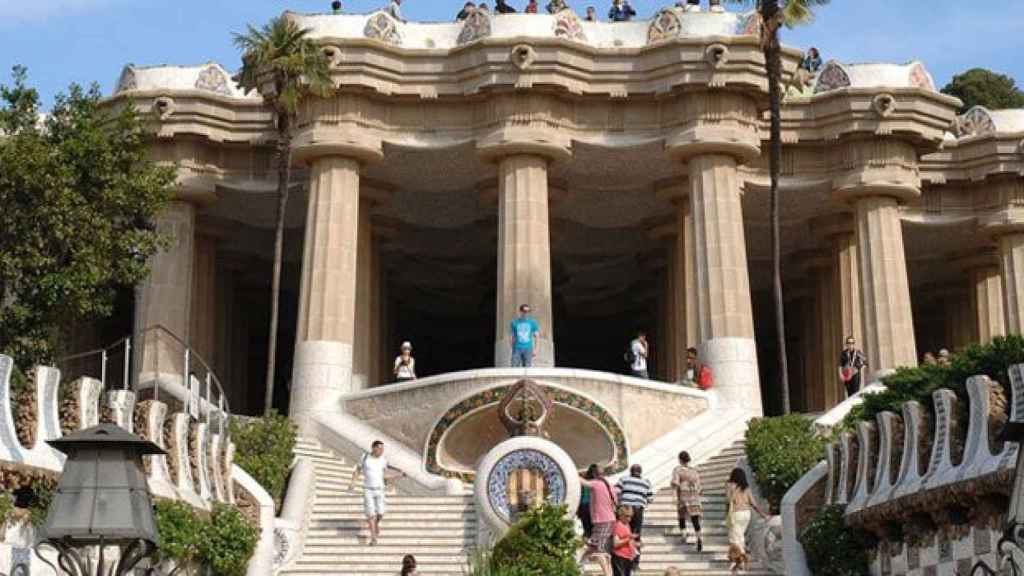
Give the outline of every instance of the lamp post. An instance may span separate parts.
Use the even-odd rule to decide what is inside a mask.
[[[1017,458],[1010,504],[1003,534],[997,546],[999,562],[996,570],[983,561],[976,562],[971,574],[997,575],[1008,569],[1011,576],[1020,576],[1020,570],[1024,563],[1024,422],[1008,422],[1001,435],[1001,440],[1018,444]]]
[[[36,548],[38,557],[56,572],[74,576],[90,576],[92,570],[81,554],[86,548],[97,547],[99,556],[95,573],[100,576],[108,576],[104,553],[108,547],[115,547],[120,551],[112,576],[124,576],[142,560],[153,555],[159,543],[151,496],[142,464],[142,456],[165,454],[160,447],[113,424],[102,424],[47,443],[68,456]],[[40,552],[47,545],[57,552],[59,569],[44,558]]]

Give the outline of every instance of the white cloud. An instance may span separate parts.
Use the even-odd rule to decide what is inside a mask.
[[[40,22],[52,18],[56,18],[90,12],[109,4],[112,0],[0,0],[0,27],[18,23]]]

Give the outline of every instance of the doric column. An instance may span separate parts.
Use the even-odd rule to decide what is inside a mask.
[[[357,242],[355,312],[354,321],[353,368],[352,390],[356,391],[365,389],[377,383],[368,382],[371,369],[371,333],[373,290],[373,246],[370,216],[371,204],[364,198],[359,207],[359,216]]]
[[[202,229],[195,237],[193,275],[191,306],[191,345],[213,369],[217,362],[216,356],[217,284],[216,247],[217,239]]]
[[[291,417],[300,425],[300,430],[307,431],[312,424],[310,418],[314,413],[340,410],[339,398],[351,390],[355,316],[357,255],[359,235],[359,162],[356,158],[332,155],[317,158],[311,162],[309,200],[305,232],[303,263],[291,397]]]
[[[976,341],[983,344],[990,343],[994,337],[1005,335],[1005,319],[1003,307],[1003,289],[998,260],[992,255],[980,255],[972,257],[965,267],[968,273],[969,282],[970,308],[974,324],[972,332]]]
[[[682,378],[686,369],[686,350],[698,343],[698,313],[695,262],[696,257],[693,235],[693,213],[690,206],[689,185],[685,182],[668,184],[658,191],[658,197],[669,201],[675,206],[675,218],[669,233],[662,235],[670,242],[669,261],[666,270],[670,276],[671,302],[669,313],[671,317],[673,352],[673,365],[677,367],[676,378]]]
[[[737,161],[733,156],[725,154],[705,154],[691,157],[688,162],[695,259],[695,274],[697,301],[697,329],[699,358],[713,369],[717,391],[728,402],[746,407],[754,414],[762,414],[758,366],[754,338],[752,309],[741,201],[741,193],[736,171]]]
[[[136,343],[136,351],[142,355],[140,381],[144,381],[160,373],[182,375],[184,367],[183,349],[169,337],[155,332],[145,332],[150,328],[161,325],[184,342],[189,342],[190,338],[195,236],[195,206],[189,202],[177,200],[170,203],[166,210],[157,219],[157,230],[170,240],[170,245],[150,258],[150,276],[137,286],[136,294],[135,332],[143,338],[141,350]]]
[[[1004,310],[1006,317],[1006,332],[1013,334],[1024,334],[1024,231],[1019,230],[1014,232],[1001,235],[999,239],[1000,267],[1004,301]]]
[[[554,366],[549,218],[548,207],[548,159],[541,155],[524,153],[505,156],[499,161],[498,218],[497,322],[495,346],[495,362],[497,366],[509,366],[512,343],[509,324],[517,317],[519,305],[529,304],[532,310],[531,315],[540,325],[540,334],[534,366]]]
[[[839,324],[841,341],[836,344],[840,345],[850,336],[854,337],[857,342],[861,342],[863,337],[860,281],[859,266],[859,256],[855,233],[852,229],[852,214],[850,230],[838,233],[833,236],[833,247],[834,253],[837,296],[839,303]]]
[[[946,347],[952,351],[961,350],[974,341],[974,319],[970,304],[969,291],[965,290],[966,284],[961,282],[954,286],[950,287],[941,294],[943,308],[945,312],[944,318]]]
[[[862,346],[868,359],[869,375],[903,366],[916,366],[917,356],[902,230],[897,199],[886,196],[867,196],[855,200],[858,253],[860,259],[864,338]]]

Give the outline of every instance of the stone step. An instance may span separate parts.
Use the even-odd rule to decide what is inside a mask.
[[[422,521],[404,520],[386,516],[381,524],[382,531],[394,531],[400,527],[415,528],[422,530],[463,530],[471,527],[475,528],[475,519],[457,520],[426,520]],[[361,529],[365,524],[365,518],[341,519],[327,519],[313,518],[310,523],[310,529],[322,528],[327,529],[332,528],[337,529],[354,530]]]
[[[428,514],[398,510],[387,510],[384,516],[384,522],[393,521],[414,522],[429,521],[433,522],[442,521],[465,521],[470,519],[475,520],[476,515],[472,513],[460,512],[439,512]],[[356,511],[339,511],[314,507],[313,512],[318,521],[331,520],[363,520],[365,517],[362,510]]]
[[[476,526],[466,526],[460,524],[453,529],[442,532],[427,531],[417,528],[412,528],[404,526],[394,527],[382,526],[381,541],[403,541],[407,539],[420,539],[430,541],[441,541],[449,539],[476,538]],[[307,535],[312,538],[361,538],[369,535],[364,521],[358,526],[354,525],[340,533],[338,528],[310,526]]]
[[[474,496],[433,496],[389,495],[386,502],[390,506],[433,506],[474,505]],[[317,503],[332,503],[355,502],[362,503],[363,499],[362,494],[318,493],[316,499]]]

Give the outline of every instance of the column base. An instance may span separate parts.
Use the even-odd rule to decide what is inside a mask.
[[[312,428],[312,415],[319,412],[336,412],[341,410],[340,398],[352,390],[352,370],[353,350],[351,344],[329,341],[307,341],[296,344],[291,392],[290,418],[298,425],[300,434],[308,434]]]
[[[700,362],[710,367],[713,373],[714,383],[713,391],[717,393],[724,403],[747,410],[751,416],[763,416],[763,411],[761,398],[759,372],[755,340],[747,338],[735,338],[723,337],[705,341],[698,348],[698,357]]]
[[[533,361],[532,367],[554,367],[554,343],[549,339],[539,338],[537,344],[537,354]],[[495,343],[495,367],[509,367],[511,364],[511,339],[504,339]]]

